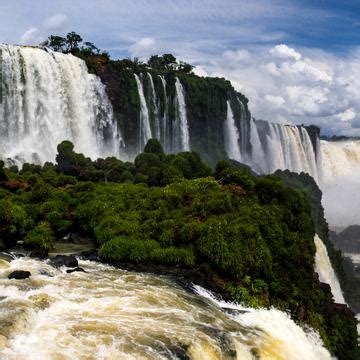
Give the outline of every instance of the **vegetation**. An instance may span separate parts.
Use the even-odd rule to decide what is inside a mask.
[[[294,319],[318,329],[327,347],[340,359],[357,358],[356,324],[351,314],[333,304],[329,289],[320,285],[314,273],[314,243],[315,225],[306,193],[288,187],[275,176],[255,177],[246,167],[234,168],[229,161],[220,161],[213,174],[196,153],[190,152],[166,155],[158,141],[150,140],[143,153],[137,156],[133,164],[113,158],[91,160],[75,152],[72,143],[65,141],[58,145],[57,164],[47,163],[43,166],[24,164],[20,171],[2,168],[4,178],[0,182],[0,241],[10,248],[20,239],[28,249],[48,251],[56,240],[71,232],[92,238],[99,250],[99,255],[103,260],[123,266],[129,264],[151,268],[159,266],[187,271],[201,278],[226,298],[246,303],[252,306],[273,306],[290,311]]]

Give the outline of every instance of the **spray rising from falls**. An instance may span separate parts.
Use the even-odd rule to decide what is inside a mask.
[[[330,285],[331,289],[335,302],[345,304],[345,302],[338,279],[332,266],[328,254],[326,247],[322,241],[316,233],[314,240],[316,248],[315,265],[315,270],[318,274],[321,282],[326,283]]]
[[[97,263],[81,261],[79,265],[87,271],[68,274],[63,270],[58,270],[41,261],[21,257],[9,263],[0,259],[0,358],[10,360],[24,359],[155,359],[220,359],[273,359],[314,360],[331,359],[330,355],[323,346],[318,335],[295,324],[288,315],[277,310],[247,309],[239,305],[217,301],[211,294],[202,288],[196,287],[196,294],[188,293],[167,278],[128,272]],[[27,280],[8,280],[7,275],[16,269],[27,269],[33,275]]]
[[[119,156],[119,146],[121,138],[114,119],[111,105],[106,95],[104,87],[99,78],[88,73],[85,63],[74,56],[37,49],[6,45],[0,45],[2,76],[0,85],[1,89],[0,114],[0,153],[3,158],[10,158],[17,163],[30,162],[41,163],[55,160],[57,144],[64,140],[69,140],[74,143],[76,150],[84,153],[93,158],[110,155]]]
[[[322,140],[320,144],[321,154],[321,166],[323,174],[322,179],[321,188],[323,192],[323,201],[326,217],[330,224],[336,226],[346,226],[354,224],[360,224],[360,194],[359,190],[360,178],[360,140],[330,141],[326,141]]]

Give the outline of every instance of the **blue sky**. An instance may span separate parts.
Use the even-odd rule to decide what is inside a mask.
[[[223,76],[232,80],[236,88],[249,97],[251,111],[255,117],[281,122],[302,123],[314,123],[320,125],[324,134],[360,135],[360,32],[360,1],[344,0],[340,1],[328,0],[303,1],[287,0],[198,0],[194,1],[184,0],[173,1],[117,0],[39,0],[35,1],[19,0],[15,2],[0,0],[0,41],[5,43],[28,44],[37,44],[51,34],[64,34],[73,30],[81,34],[85,40],[93,42],[102,49],[109,51],[113,57],[135,57],[145,58],[154,53],[172,52],[178,57],[195,64],[199,75]]]

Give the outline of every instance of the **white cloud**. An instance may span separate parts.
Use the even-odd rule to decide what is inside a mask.
[[[146,58],[152,55],[157,53],[159,49],[155,39],[154,39],[150,37],[144,37],[139,40],[133,44],[129,47],[129,53],[130,53],[132,57]]]
[[[357,114],[356,113],[353,108],[350,108],[345,111],[336,115],[336,117],[342,121],[350,121],[355,119]]]
[[[46,29],[57,29],[61,27],[66,22],[67,18],[67,16],[63,14],[56,14],[45,19],[44,23],[43,24]]]
[[[281,108],[285,103],[285,102],[284,98],[280,96],[272,95],[267,94],[266,96],[265,94],[264,100],[270,104],[274,109],[279,108]]]
[[[279,44],[281,45],[276,45],[276,46],[270,49],[270,54],[276,57],[287,59],[288,58],[298,60],[300,60],[302,56],[301,55],[301,54],[296,51],[292,48],[291,48],[284,44]]]
[[[20,39],[20,43],[23,44],[27,44],[32,43],[37,39],[39,35],[39,31],[37,28],[33,27],[31,27],[24,33],[22,35]]]
[[[251,50],[240,49],[225,52],[219,57],[207,57],[202,65],[202,71],[212,76],[219,76],[229,78],[233,83],[234,87],[248,97],[250,101],[249,105],[253,115],[258,118],[281,122],[315,124],[321,127],[324,134],[360,135],[360,82],[360,49],[354,51],[347,56],[339,56],[319,50],[306,48],[296,49],[283,44],[270,47],[256,47]]]

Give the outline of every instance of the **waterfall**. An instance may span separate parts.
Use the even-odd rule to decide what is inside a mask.
[[[345,304],[345,301],[341,289],[340,285],[334,270],[332,267],[328,254],[326,247],[322,241],[316,233],[314,240],[316,248],[315,263],[315,271],[318,273],[320,281],[326,283],[330,285],[331,289],[335,302]]]
[[[159,76],[160,78],[162,83],[163,89],[163,97],[164,101],[163,106],[163,113],[162,120],[160,128],[161,128],[161,142],[163,145],[166,152],[170,152],[169,136],[168,117],[168,102],[166,86],[166,81],[164,77],[160,75]]]
[[[224,124],[224,132],[225,148],[229,158],[241,162],[241,155],[239,143],[239,132],[235,124],[235,120],[233,112],[231,108],[230,102],[228,99],[227,104],[227,115],[226,120]]]
[[[110,359],[236,359],[240,360],[257,358],[261,359],[326,360],[331,359],[329,352],[325,349],[318,334],[311,330],[300,327],[284,312],[273,309],[252,309],[236,304],[217,301],[211,293],[200,287],[195,287],[195,294],[186,291],[169,278],[147,274],[124,271],[105,264],[80,260],[79,264],[86,272],[67,274],[64,268],[57,269],[42,261],[24,257],[10,261],[0,261],[0,295],[5,298],[0,301],[0,359]],[[20,269],[29,270],[32,275],[28,280],[8,280],[9,272]]]
[[[252,150],[247,163],[260,173],[271,173],[279,169],[283,170],[288,169],[295,172],[305,172],[311,174],[317,181],[318,177],[318,168],[315,151],[309,135],[306,129],[299,126],[275,124],[251,119],[250,124],[250,141]]]
[[[144,93],[143,86],[142,82],[137,74],[134,74],[136,80],[139,97],[140,103],[140,115],[139,138],[139,151],[142,151],[147,142],[152,138],[151,126],[150,125],[149,113]]]
[[[152,116],[151,116],[153,127],[153,132],[156,139],[160,140],[160,125],[159,112],[159,108],[156,93],[154,84],[152,76],[150,73],[146,73],[149,79],[150,86],[151,104],[151,112]]]
[[[175,138],[176,140],[180,134],[181,146],[180,151],[190,151],[189,138],[189,132],[187,116],[185,99],[183,86],[178,78],[176,78],[175,89],[176,89],[175,100],[176,119],[175,130]]]
[[[80,151],[94,159],[98,157],[111,155],[119,156],[119,145],[121,141],[121,137],[114,119],[111,105],[106,95],[104,86],[97,76],[88,73],[86,65],[82,60],[73,56],[35,48],[6,45],[0,45],[1,66],[2,74],[0,78],[1,95],[0,104],[0,153],[3,159],[9,159],[20,164],[25,162],[42,163],[55,160],[58,144],[64,140],[69,140],[74,143],[76,151]]]

